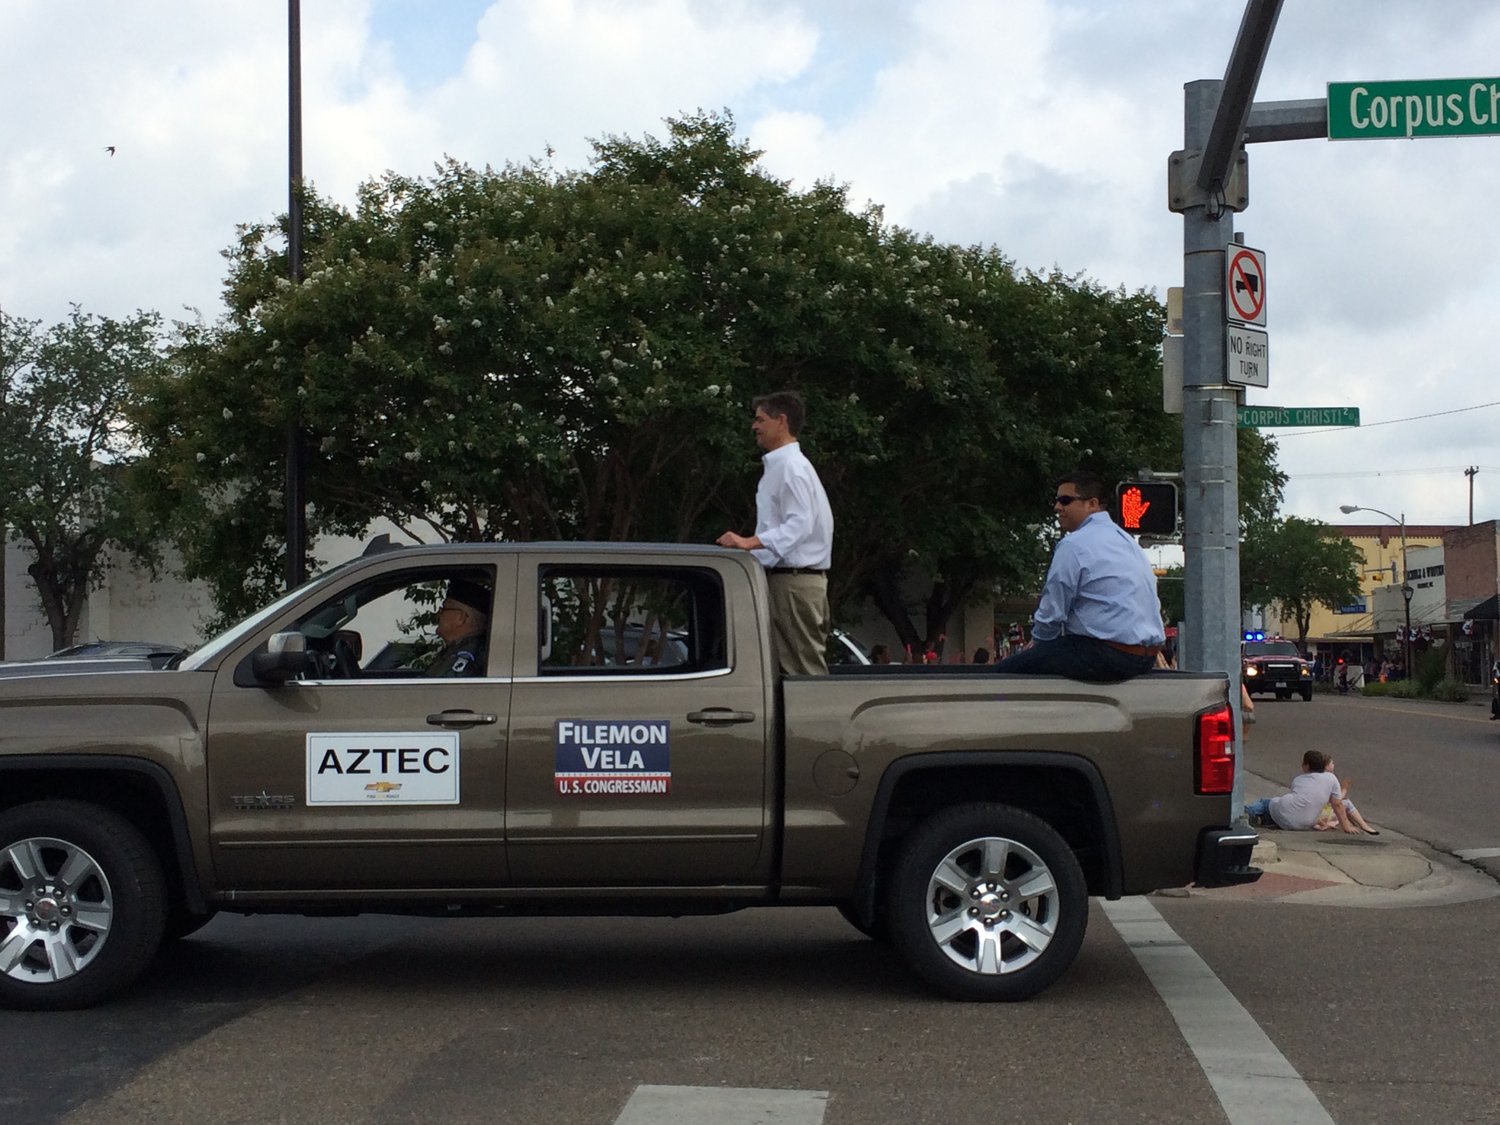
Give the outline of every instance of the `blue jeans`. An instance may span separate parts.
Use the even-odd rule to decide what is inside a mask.
[[[1066,635],[1050,640],[1041,640],[997,663],[994,667],[995,672],[1043,675],[1056,675],[1087,682],[1104,683],[1118,682],[1145,673],[1154,666],[1154,657],[1132,655],[1094,638],[1078,635]]]
[[[1269,809],[1271,798],[1263,798],[1249,803],[1244,806],[1244,810],[1247,815],[1270,817]]]

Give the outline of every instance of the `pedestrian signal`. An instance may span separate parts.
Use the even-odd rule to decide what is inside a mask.
[[[1177,531],[1177,486],[1170,482],[1130,482],[1121,484],[1117,490],[1117,520],[1124,529],[1134,534],[1171,535]]]

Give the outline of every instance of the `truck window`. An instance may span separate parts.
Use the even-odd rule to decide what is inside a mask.
[[[579,568],[550,567],[540,574],[538,664],[541,675],[608,674],[650,675],[709,671],[728,667],[723,589],[716,573],[697,568],[669,569],[624,566]]]
[[[381,575],[329,598],[299,620],[295,628],[307,637],[309,650],[317,654],[322,669],[319,679],[398,679],[424,676],[445,646],[437,634],[439,610],[454,582],[461,583],[469,598],[493,601],[494,575],[489,567],[448,567]],[[494,623],[491,619],[474,647],[475,669],[465,669],[468,675],[484,675],[490,631]],[[477,607],[488,617],[492,606]]]

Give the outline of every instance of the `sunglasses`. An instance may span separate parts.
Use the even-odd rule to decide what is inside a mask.
[[[1084,499],[1083,497],[1075,495],[1065,495],[1059,494],[1054,497],[1054,505],[1066,507],[1077,501]]]

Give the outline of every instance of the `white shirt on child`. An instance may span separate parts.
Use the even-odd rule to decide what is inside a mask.
[[[1337,778],[1332,772],[1303,772],[1292,779],[1290,793],[1270,799],[1269,812],[1277,825],[1286,830],[1310,830],[1320,817],[1323,807],[1340,797],[1341,787]]]

